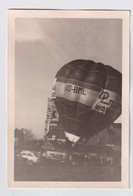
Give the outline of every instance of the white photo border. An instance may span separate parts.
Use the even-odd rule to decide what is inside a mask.
[[[8,89],[8,127],[7,131],[8,135],[8,160],[7,164],[8,174],[7,179],[8,177],[8,187],[11,188],[90,188],[97,189],[102,188],[106,189],[115,188],[129,188],[129,11],[91,11],[83,10],[77,11],[63,10],[65,11],[59,10],[9,10],[8,13],[9,24],[8,29],[8,66],[8,81],[7,85]],[[14,181],[14,161],[13,163],[14,148],[13,144],[14,142],[13,138],[14,132],[11,130],[14,130],[14,82],[15,74],[14,76],[15,70],[14,72],[15,66],[15,18],[33,18],[49,18],[55,17],[58,18],[73,18],[71,17],[78,18],[121,18],[123,22],[123,26],[122,33],[123,33],[122,40],[123,45],[122,48],[122,72],[123,76],[122,91],[122,129],[127,131],[122,133],[122,178],[121,182],[62,182],[18,182]]]

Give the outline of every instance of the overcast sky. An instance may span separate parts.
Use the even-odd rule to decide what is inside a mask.
[[[16,41],[15,49],[15,127],[31,129],[38,138],[43,137],[44,131],[44,126],[46,115],[47,104],[48,98],[51,93],[51,90],[55,75],[59,68],[70,61],[76,59],[89,59],[106,64],[110,65],[121,72],[122,66],[122,21],[119,19],[52,19],[45,19],[16,19],[15,37]],[[120,123],[120,118],[116,121]]]

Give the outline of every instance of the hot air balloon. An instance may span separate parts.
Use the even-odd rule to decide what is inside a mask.
[[[93,136],[104,129],[116,120],[120,116],[121,112],[121,98],[122,76],[120,72],[108,65],[104,65],[103,63],[97,63],[91,60],[75,60],[66,64],[60,68],[55,77],[54,90],[54,101],[60,118],[60,122],[62,123],[64,131],[66,137],[70,142],[75,143],[82,138],[89,138]]]

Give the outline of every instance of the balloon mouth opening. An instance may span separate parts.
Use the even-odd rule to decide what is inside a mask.
[[[65,135],[68,140],[73,143],[73,145],[77,143],[80,139],[80,137],[70,133],[66,132],[65,131]]]

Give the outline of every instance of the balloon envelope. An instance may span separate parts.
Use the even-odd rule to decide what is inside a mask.
[[[113,122],[120,116],[121,112],[121,95],[122,77],[121,73],[116,70],[110,66],[99,63],[89,60],[76,60],[66,64],[57,72],[56,76],[55,87],[54,92],[55,90],[55,104],[60,117],[60,122],[62,123],[66,137],[73,142],[77,142],[81,138],[89,138],[96,134],[104,129]]]

